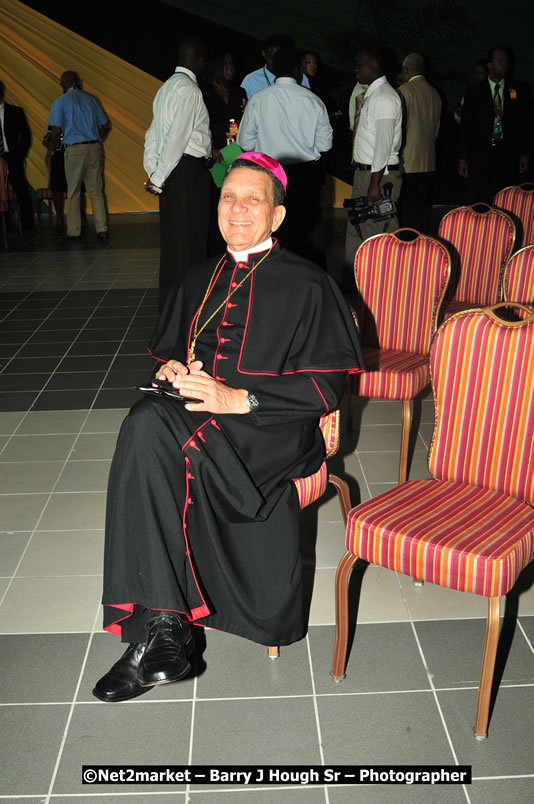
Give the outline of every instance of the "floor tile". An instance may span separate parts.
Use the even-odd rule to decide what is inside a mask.
[[[104,534],[102,530],[88,531],[36,531],[32,537],[17,573],[17,577],[73,576],[78,575],[101,575],[103,570]]]
[[[3,740],[0,744],[0,764],[3,770],[0,779],[0,795],[37,795],[43,798],[47,793],[68,715],[69,706],[28,706],[0,707],[0,726],[2,733],[9,735],[9,740]]]
[[[370,694],[347,696],[322,696],[317,699],[325,761],[327,765],[347,764],[372,765],[389,765],[392,761],[392,747],[394,746],[394,762],[398,765],[454,764],[454,760],[450,750],[433,695],[425,692],[408,692],[385,695]]]
[[[463,790],[462,786],[445,785],[441,786],[436,785],[432,787],[428,785],[388,785],[379,786],[375,785],[352,787],[341,786],[334,788],[328,786],[329,804],[381,804],[464,804],[468,801]]]
[[[280,804],[281,801],[285,804],[325,804],[325,795],[323,789],[307,786],[296,788],[279,787],[268,789],[255,788],[254,790],[228,787],[230,789],[218,788],[216,793],[207,791],[201,792],[195,792],[196,785],[193,785],[190,795],[190,804]]]
[[[487,618],[487,599],[479,595],[453,590],[427,582],[421,587],[415,587],[412,578],[399,573],[398,575],[406,602],[411,616],[415,620],[435,620],[448,619]]]
[[[312,697],[297,698],[198,701],[195,708],[195,721],[192,764],[233,764],[239,756],[241,765],[272,764],[316,764],[320,762],[319,745]]]
[[[394,573],[385,569],[371,566],[366,569],[363,579],[359,601],[357,621],[362,623],[369,622],[387,622],[408,621],[408,616],[396,577]],[[335,569],[318,569],[315,573],[312,600],[309,620],[311,625],[333,625],[335,621],[334,592]],[[352,572],[351,587],[351,594],[355,595],[361,581],[361,572],[357,570]]]
[[[96,388],[89,390],[61,390],[43,391],[35,401],[33,407],[34,410],[61,410],[62,408],[66,410],[81,410],[90,408],[96,395]]]
[[[498,691],[494,709],[490,720],[487,740],[477,741],[473,734],[477,697],[477,690],[438,691],[437,695],[460,764],[471,764],[473,776],[498,776],[505,775],[534,774],[534,753],[532,749],[532,735],[534,727],[534,707],[532,701],[532,686],[524,687],[501,687]]]
[[[270,660],[267,655],[267,648],[234,635],[210,631],[206,634],[207,648],[203,658],[208,668],[198,679],[197,694],[198,699],[207,698],[258,697],[306,694],[312,694],[312,689],[306,640],[281,648],[282,659]],[[239,673],[234,672],[236,667],[241,668]]]
[[[89,389],[99,389],[104,379],[105,375],[105,371],[82,371],[78,372],[69,372],[61,373],[57,372],[51,377],[49,382],[46,387],[47,391],[67,391]]]
[[[39,492],[46,492],[52,490],[64,465],[62,461],[50,462],[37,462],[28,461],[24,462],[0,462],[0,486],[3,494],[7,494]]]
[[[14,533],[0,532],[0,575],[8,577],[12,576],[28,543],[31,534],[22,532]]]
[[[76,460],[106,460],[112,458],[115,450],[116,440],[116,436],[113,431],[108,433],[82,433],[77,440],[71,457]]]
[[[109,765],[109,758],[113,756],[113,763],[125,766],[138,765],[187,765],[189,741],[179,737],[188,734],[191,721],[191,703],[177,701],[163,705],[154,703],[110,705],[102,704],[77,704],[73,714],[53,790],[54,794],[77,794],[89,792],[87,786],[81,783],[81,767],[90,760],[92,765]],[[122,784],[120,788],[120,793],[170,791],[184,789],[185,785],[136,785]],[[118,792],[114,785],[93,784],[90,789],[91,793]],[[125,735],[132,735],[131,739],[125,740]]]
[[[118,433],[124,419],[128,413],[128,408],[121,408],[109,410],[91,410],[82,429],[82,433]]]
[[[56,488],[57,492],[68,491],[106,491],[109,471],[111,460],[90,460],[84,461],[72,460],[67,463]]]
[[[140,392],[132,389],[104,389],[97,394],[93,407],[96,409],[117,408],[131,408],[141,397]],[[144,383],[144,380],[139,381]],[[136,385],[139,384],[136,380]]]
[[[534,616],[520,616],[520,623],[526,634],[526,635],[534,649]]]
[[[475,780],[469,788],[469,793],[471,804],[525,804],[534,800],[534,775],[529,778],[523,779],[499,779],[479,781]]]
[[[25,411],[29,409],[34,401],[37,395],[35,392],[28,391],[30,392],[4,392],[0,393],[0,412]]]
[[[342,521],[337,522],[320,522],[316,534],[316,539],[313,540],[313,544],[307,544],[304,550],[303,556],[305,560],[312,561],[317,568],[336,568],[340,559],[345,551],[345,529]]]
[[[84,658],[89,638],[89,634],[39,634],[17,635],[0,635],[0,651],[2,655],[3,679],[0,691],[0,703],[72,702]]]
[[[32,531],[37,523],[45,505],[49,497],[49,494],[26,494],[0,495],[0,519],[1,525],[4,531]]]
[[[33,435],[17,435],[12,437],[0,456],[0,461],[58,461],[66,459],[69,454],[75,439],[75,434]]]
[[[392,451],[386,452],[358,452],[361,461],[364,474],[368,483],[378,483],[382,482],[395,483],[398,481],[399,462],[399,452]],[[413,456],[409,472],[408,479],[426,479],[431,477],[428,471],[427,462],[427,457],[425,451],[416,451]]]
[[[333,626],[311,627],[309,633],[314,679],[317,694],[347,694],[357,692],[370,692],[430,689],[430,685],[410,623],[377,623],[375,624],[358,624],[351,645],[349,640],[349,651],[345,678],[337,684],[330,675],[335,633]]]
[[[485,638],[485,620],[447,620],[415,623],[416,630],[435,688],[478,686]],[[526,683],[534,684],[534,657],[519,629],[514,628],[514,623],[505,620],[502,624],[496,662],[496,671],[502,672],[501,684]]]
[[[12,374],[4,373],[0,375],[0,391],[5,392],[21,392],[40,391],[47,382],[50,374],[44,373]]]
[[[17,633],[30,633],[91,631],[102,589],[102,579],[98,577],[69,576],[71,577],[23,578],[14,578],[0,608],[0,633],[10,634]]]
[[[365,425],[360,428],[357,448],[359,452],[379,450],[391,451],[400,450],[401,436],[401,426],[396,424],[378,424],[376,425]],[[423,444],[419,442],[415,448],[418,449],[424,449]]]
[[[62,411],[32,411],[28,412],[17,431],[17,435],[58,434],[74,434],[78,433],[87,415],[87,411]]]
[[[103,529],[104,525],[106,496],[105,492],[66,492],[53,494],[38,527],[43,530]]]

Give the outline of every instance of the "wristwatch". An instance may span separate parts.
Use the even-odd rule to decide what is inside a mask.
[[[256,412],[259,407],[259,403],[255,395],[249,393],[247,397],[247,402],[249,406],[250,412]]]

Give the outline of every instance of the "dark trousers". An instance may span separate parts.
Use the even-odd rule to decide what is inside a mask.
[[[2,158],[8,163],[9,173],[8,179],[15,193],[19,205],[22,228],[26,230],[34,229],[33,207],[28,185],[26,180],[23,163],[22,161],[8,152],[4,154]]]
[[[484,202],[491,205],[497,192],[507,186],[518,183],[519,177],[519,157],[503,142],[502,144],[484,149],[472,156],[468,163],[468,173],[465,191],[465,204]]]
[[[399,222],[402,227],[410,227],[422,233],[429,234],[432,199],[432,189],[435,173],[429,172],[403,173],[401,194],[399,200]]]
[[[206,259],[210,208],[211,178],[204,159],[184,155],[179,163],[166,180],[164,191],[159,195],[160,217],[160,260],[159,283],[159,305],[161,310],[169,291],[174,284],[182,279],[190,268]]]
[[[287,191],[285,204],[287,211],[285,220],[277,235],[282,243],[289,249],[300,256],[326,268],[324,237],[321,212],[320,199],[322,180],[322,171],[317,161],[302,163],[283,166],[288,179]]]

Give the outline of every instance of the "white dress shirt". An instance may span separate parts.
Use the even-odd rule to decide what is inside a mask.
[[[211,153],[211,136],[208,113],[194,73],[185,67],[178,66],[175,73],[162,86],[158,91],[153,102],[153,120],[145,135],[144,167],[154,185],[161,187],[184,154],[196,157],[209,157]]]
[[[285,164],[292,164],[319,160],[321,152],[330,150],[332,143],[332,130],[326,108],[322,100],[308,89],[299,85],[295,79],[290,77],[276,78],[275,84],[254,94],[248,102],[238,131],[237,142],[244,151],[260,151]]]
[[[386,166],[399,164],[399,152],[402,140],[402,105],[399,95],[389,83],[385,76],[381,76],[369,85],[362,105],[354,141],[353,158],[355,162],[371,165],[371,172],[377,172],[385,168],[385,174],[389,173]]]

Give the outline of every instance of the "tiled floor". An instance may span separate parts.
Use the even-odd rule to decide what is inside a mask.
[[[508,601],[498,660],[500,682],[487,741],[477,743],[472,733],[484,631],[485,600],[427,585],[416,589],[409,579],[378,568],[367,568],[361,586],[357,629],[344,683],[336,685],[329,675],[333,638],[333,584],[335,568],[344,548],[339,506],[332,494],[303,514],[303,544],[311,602],[309,636],[282,651],[280,661],[269,662],[262,647],[222,633],[197,634],[202,654],[190,678],[119,706],[100,703],[90,695],[94,682],[120,654],[118,640],[101,632],[100,594],[106,478],[120,422],[138,394],[131,387],[146,379],[150,366],[143,349],[156,319],[157,216],[113,216],[109,243],[99,245],[90,233],[82,243],[67,244],[44,223],[42,232],[0,254],[0,553],[1,757],[0,800],[36,802],[174,802],[239,804],[385,802],[525,804],[534,800],[534,573],[526,572]],[[473,783],[465,787],[361,786],[313,787],[91,786],[81,784],[81,765],[88,764],[244,764],[473,765]],[[390,402],[361,403],[351,431],[346,425],[334,469],[348,477],[354,504],[396,482],[401,406]],[[428,395],[416,403],[419,420],[410,477],[426,477],[426,451],[432,431],[433,405]],[[332,267],[342,251],[342,212],[329,221]]]

